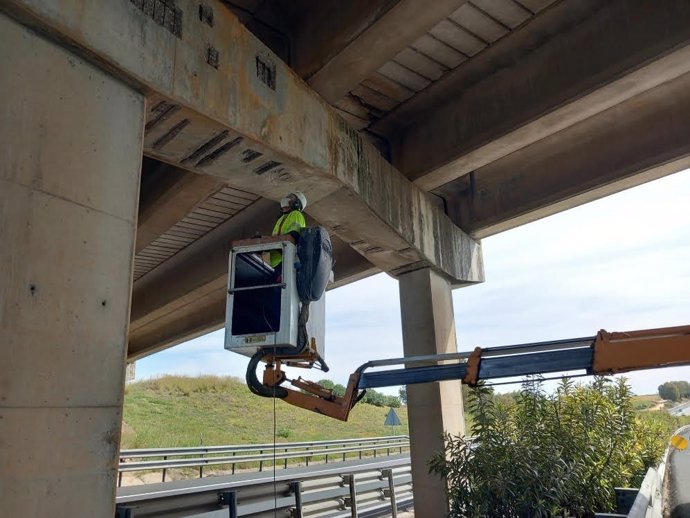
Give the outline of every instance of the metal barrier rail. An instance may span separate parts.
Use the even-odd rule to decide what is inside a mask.
[[[658,467],[649,469],[644,479],[628,515],[630,518],[662,518],[664,510],[664,493],[663,488],[667,473],[668,467],[673,451],[673,446],[668,445],[662,460]],[[685,425],[674,432],[673,436],[687,434],[690,430],[690,425]]]
[[[255,517],[273,515],[296,518],[319,517],[330,518],[379,516],[384,513],[396,517],[398,509],[411,506],[412,498],[410,459],[408,455],[397,455],[386,458],[371,459],[316,465],[277,471],[274,478],[273,473],[244,473],[233,476],[223,476],[119,488],[117,495],[118,516],[123,518],[178,517],[200,518]]]
[[[186,455],[210,453],[224,453],[232,451],[250,451],[273,448],[274,443],[266,443],[264,444],[252,444],[230,445],[187,447],[165,448],[129,449],[121,450],[120,454],[120,458],[126,458],[149,457],[169,455]],[[335,440],[319,441],[292,442],[288,443],[275,443],[282,448],[307,448],[313,446],[321,447],[331,445],[358,444],[367,444],[385,441],[402,440],[409,441],[409,436],[405,435],[399,435],[395,436],[391,436],[360,438]]]
[[[363,453],[371,452],[375,458],[380,450],[385,450],[388,456],[393,451],[401,453],[409,448],[409,436],[393,436],[386,437],[293,443],[277,443],[275,453],[271,444],[176,448],[162,449],[123,450],[120,455],[118,487],[122,486],[122,476],[124,472],[151,470],[162,470],[162,481],[165,482],[167,469],[199,467],[199,478],[203,477],[203,467],[208,466],[229,465],[233,474],[238,463],[258,463],[259,471],[263,471],[264,463],[282,461],[283,469],[287,469],[288,460],[303,458],[308,467],[310,459],[322,456],[327,464],[330,456],[341,455],[344,463],[348,454],[358,453],[361,460]],[[161,460],[149,460],[127,461],[131,459],[141,459],[161,456]],[[246,452],[258,452],[250,455]],[[188,458],[191,454],[197,457]],[[169,457],[183,457],[174,459]]]

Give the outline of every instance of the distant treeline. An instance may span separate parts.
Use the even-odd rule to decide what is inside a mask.
[[[690,383],[683,381],[671,381],[663,384],[658,387],[659,396],[664,399],[674,401],[679,401],[682,399],[690,397]]]
[[[379,407],[392,407],[397,408],[401,406],[401,402],[398,397],[386,395],[373,389],[367,389],[365,396],[361,401]],[[347,388],[340,384],[336,384],[330,380],[323,379],[318,382],[322,387],[332,390],[334,395],[340,397],[344,396],[346,389]]]

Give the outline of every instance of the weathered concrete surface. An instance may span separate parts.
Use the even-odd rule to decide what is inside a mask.
[[[424,190],[431,190],[597,114],[690,71],[690,3],[683,0],[671,0],[660,3],[617,0],[605,2],[583,0],[579,2],[563,2],[541,14],[536,20],[449,74],[372,129],[386,134],[395,133],[399,141],[393,150],[394,164]],[[401,133],[393,127],[405,123],[408,128]]]
[[[443,451],[442,433],[446,432],[456,435],[463,435],[465,431],[461,387],[460,381],[444,381],[444,382],[415,385],[407,387],[409,422],[415,514],[419,516],[439,517],[447,515],[448,507],[445,484],[439,476],[428,474],[428,462],[435,452]],[[450,353],[457,351],[451,287],[447,281],[429,269],[422,269],[400,276],[399,281],[404,354],[408,356]]]
[[[114,516],[114,498],[124,378],[126,342],[144,118],[144,97],[74,55],[39,37],[0,14],[0,142],[4,143],[0,171],[0,308],[3,356],[0,365],[0,499],[3,516]]]
[[[457,283],[480,282],[483,278],[480,246],[455,226],[430,199],[387,163],[316,94],[245,29],[219,1],[208,2],[215,12],[213,28],[198,20],[196,1],[182,0],[176,2],[185,20],[180,38],[144,14],[132,2],[66,0],[55,6],[42,0],[13,0],[3,3],[3,8],[18,18],[69,41],[84,53],[149,94],[145,153],[181,167],[217,177],[237,187],[277,201],[288,188],[305,191],[315,209],[320,201],[328,199],[331,229],[337,235],[355,235],[366,230],[373,220],[381,222],[380,231],[368,245],[367,259],[384,271],[406,270],[411,264],[431,266]],[[206,63],[209,47],[219,51],[217,68]],[[366,216],[356,222],[338,216],[344,210]],[[401,239],[406,246],[394,250],[389,244]],[[343,188],[355,196],[336,196]],[[426,232],[433,228],[433,238]]]
[[[324,42],[320,45],[314,37],[313,31],[304,30],[299,33],[296,42],[297,72],[307,76],[309,85],[331,104],[337,102],[401,50],[461,6],[466,0],[435,0],[431,9],[427,3],[416,0],[400,0],[372,10],[370,3],[345,2],[339,9],[346,9],[346,16],[353,17],[358,13],[365,19],[356,21],[366,23],[366,27],[362,29],[352,37],[352,27],[345,25],[346,35],[326,30],[332,26],[332,20],[337,20],[337,25],[342,31],[341,16],[334,16],[333,5],[328,2],[319,2],[321,12],[309,17],[324,33]],[[318,60],[312,57],[315,48],[322,52],[349,35],[350,40],[326,60]],[[322,66],[312,73],[299,59],[311,62],[325,61]],[[374,21],[369,20],[370,16],[376,17]],[[304,51],[308,45],[311,51]]]
[[[474,173],[471,185],[459,186],[459,192],[455,193],[453,182],[444,187],[450,215],[472,235],[481,238],[558,212],[690,167],[690,73],[675,80],[645,92],[552,136],[485,166]]]
[[[348,2],[337,0],[325,0],[318,2],[305,0],[291,3],[297,19],[292,20],[290,33],[293,44],[293,59],[291,66],[299,76],[306,80],[318,72],[331,60],[338,55],[377,21],[388,14],[392,8],[399,0],[352,0]]]

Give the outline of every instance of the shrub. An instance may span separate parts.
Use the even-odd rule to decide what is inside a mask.
[[[159,377],[134,383],[130,386],[135,386],[144,387],[155,392],[188,396],[192,394],[218,393],[225,392],[233,385],[238,383],[237,379],[230,377],[223,377],[210,375],[198,376],[194,377],[188,376],[184,376],[165,375]]]
[[[445,436],[445,451],[436,455],[430,462],[430,469],[448,480],[452,517],[506,517],[591,516],[594,512],[612,510],[615,504],[614,486],[638,486],[648,467],[658,464],[664,449],[666,436],[655,422],[638,417],[632,409],[630,388],[623,379],[613,381],[599,377],[587,385],[577,385],[569,380],[563,380],[553,395],[546,394],[538,377],[525,382],[514,403],[494,399],[489,388],[481,385],[469,393],[469,408],[474,418],[472,433],[477,439],[473,442],[465,438]]]
[[[380,407],[385,407],[387,406],[397,408],[401,406],[399,398],[395,396],[388,396],[375,390],[368,389],[361,402],[364,403]],[[327,379],[322,379],[317,382],[324,388],[331,390],[335,396],[342,397],[346,394],[346,387],[341,384],[336,384],[332,381]]]
[[[642,411],[647,410],[655,406],[655,403],[652,401],[636,401],[632,403],[633,409],[637,411]]]

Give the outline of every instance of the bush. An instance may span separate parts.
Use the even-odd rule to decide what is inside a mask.
[[[389,396],[375,390],[368,389],[362,400],[363,403],[365,403],[380,407],[392,407],[397,408],[401,406],[398,397],[394,396]]]
[[[484,517],[591,516],[595,511],[611,511],[615,505],[614,486],[638,487],[648,467],[656,465],[662,456],[667,436],[657,422],[637,416],[632,409],[630,388],[623,379],[613,381],[599,377],[587,385],[575,385],[571,380],[563,380],[553,395],[545,394],[540,380],[536,378],[525,382],[514,403],[495,399],[488,387],[480,386],[469,393],[469,408],[474,417],[472,432],[477,441],[448,436],[445,440],[446,450],[433,458],[430,465],[432,471],[445,477],[448,482],[452,517]]]
[[[277,431],[277,436],[284,439],[287,439],[291,436],[292,432],[289,428],[281,428],[281,429]]]
[[[364,403],[380,407],[392,407],[397,408],[401,406],[400,401],[397,396],[388,396],[375,390],[368,389],[361,402]],[[318,384],[324,388],[332,391],[335,396],[342,397],[345,395],[346,387],[340,384],[336,384],[332,381],[327,379],[318,380]]]
[[[393,408],[397,408],[401,407],[401,403],[399,398],[395,396],[386,396],[385,403],[384,407],[385,406]]]
[[[656,403],[653,401],[642,400],[640,401],[633,401],[632,406],[633,404],[633,409],[637,411],[644,411],[656,406]]]
[[[344,397],[346,391],[346,387],[340,384],[336,384],[332,381],[327,379],[320,379],[317,383],[325,389],[332,390],[334,396],[340,397]]]
[[[234,384],[238,382],[237,378],[208,375],[192,377],[188,376],[163,375],[159,377],[134,383],[129,386],[144,387],[155,392],[166,394],[172,394],[184,396],[189,396],[193,394],[220,393],[225,392]]]

